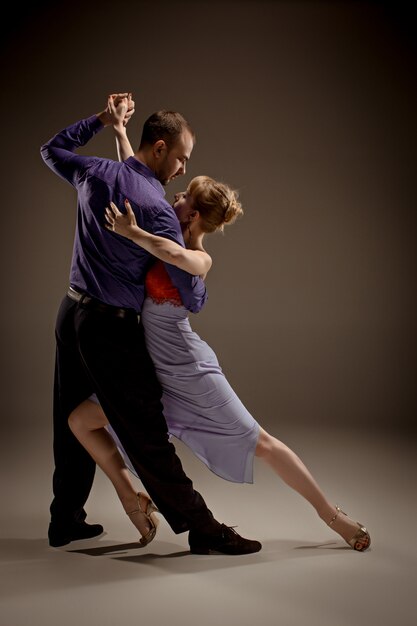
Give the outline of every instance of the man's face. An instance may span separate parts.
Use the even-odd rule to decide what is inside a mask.
[[[187,130],[185,128],[177,141],[170,150],[167,147],[158,165],[156,173],[158,179],[162,185],[166,185],[176,177],[185,174],[186,170],[186,164],[190,157],[194,144],[194,143],[191,133]]]

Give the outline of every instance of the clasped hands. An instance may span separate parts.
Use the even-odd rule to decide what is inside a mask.
[[[109,117],[110,123],[114,125],[121,125],[126,126],[135,111],[135,103],[132,97],[132,92],[125,92],[123,93],[115,93],[108,96],[106,112]]]

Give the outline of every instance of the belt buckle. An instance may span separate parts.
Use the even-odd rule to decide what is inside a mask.
[[[70,286],[68,289],[67,294],[70,298],[78,302],[81,300],[84,294],[81,294],[74,289]]]

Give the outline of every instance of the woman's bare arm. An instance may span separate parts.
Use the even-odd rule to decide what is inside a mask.
[[[205,276],[209,270],[212,264],[212,259],[205,251],[199,250],[189,250],[166,238],[154,235],[144,230],[137,225],[135,216],[129,201],[125,199],[126,214],[122,214],[114,203],[110,202],[110,207],[106,208],[106,228],[129,239],[149,252],[156,257],[163,261],[176,266],[191,274],[196,275]]]
[[[134,103],[130,94],[129,94],[115,105],[115,99],[113,95],[109,96],[107,111],[111,118],[115,135],[118,158],[120,161],[124,161],[129,157],[135,155],[127,135],[126,125],[134,111]]]
[[[114,130],[115,134],[117,152],[119,161],[124,161],[129,157],[135,155],[127,135],[126,128],[125,126],[117,127],[114,126]]]

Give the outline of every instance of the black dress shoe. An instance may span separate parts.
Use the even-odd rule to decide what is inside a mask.
[[[76,540],[92,538],[102,534],[104,530],[102,525],[98,524],[88,524],[85,522],[74,522],[67,526],[60,525],[56,522],[51,522],[49,526],[48,533],[49,545],[52,547],[59,547]]]
[[[203,554],[220,553],[230,555],[248,554],[257,552],[261,550],[262,546],[260,542],[243,538],[231,527],[221,524],[220,529],[220,533],[210,534],[204,534],[200,533],[195,530],[190,530],[188,539],[191,554]]]

